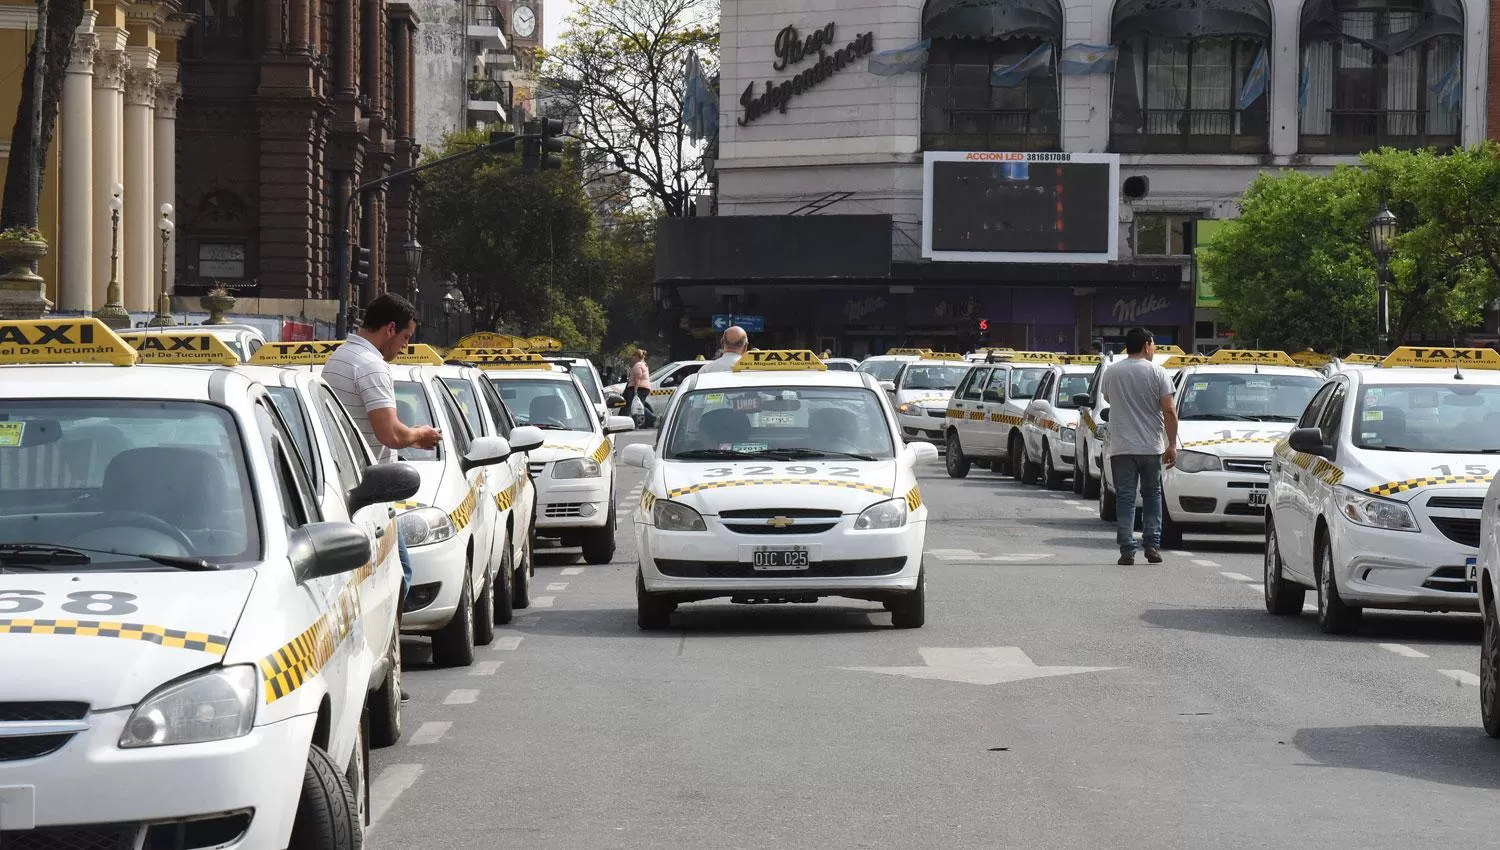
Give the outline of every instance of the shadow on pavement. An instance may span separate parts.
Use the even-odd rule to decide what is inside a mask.
[[[1141,620],[1158,628],[1237,637],[1373,643],[1380,642],[1412,642],[1477,646],[1482,633],[1482,621],[1476,614],[1431,614],[1366,610],[1359,635],[1333,636],[1319,632],[1314,615],[1308,612],[1296,617],[1273,616],[1258,608],[1181,608],[1147,610],[1141,614]]]
[[[1479,727],[1442,727],[1385,725],[1302,729],[1296,733],[1292,743],[1319,766],[1347,768],[1391,774],[1458,787],[1500,789],[1500,771],[1496,771],[1496,759],[1500,757],[1500,741],[1490,740]]]
[[[830,603],[807,605],[766,605],[750,606],[728,605],[716,601],[681,605],[673,615],[671,630],[643,631],[637,627],[635,608],[567,610],[547,610],[545,617],[518,616],[512,627],[519,633],[529,635],[582,636],[606,638],[680,639],[684,636],[717,638],[851,634],[890,630],[889,617],[882,609],[873,605]]]

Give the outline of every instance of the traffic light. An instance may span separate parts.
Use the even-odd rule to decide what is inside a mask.
[[[366,247],[360,247],[356,249],[353,271],[353,286],[357,291],[366,286],[370,283],[371,263],[371,249]]]
[[[987,319],[981,318],[978,322],[978,329],[982,332],[987,332],[989,329],[989,324]]]
[[[543,118],[538,122],[540,131],[540,167],[542,171],[561,169],[563,160],[558,155],[566,148],[562,135],[564,131],[564,125],[562,119],[548,118]]]
[[[541,170],[541,141],[539,124],[535,121],[527,121],[523,126],[522,151],[523,173],[535,173]]]

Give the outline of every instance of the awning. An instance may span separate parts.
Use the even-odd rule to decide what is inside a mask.
[[[1302,11],[1300,34],[1303,41],[1346,41],[1362,45],[1384,54],[1394,55],[1430,40],[1441,37],[1463,38],[1463,9],[1459,0],[1425,0],[1418,23],[1405,30],[1389,34],[1378,39],[1364,39],[1345,33],[1340,18],[1340,8],[1336,0],[1307,0]]]
[[[922,34],[924,38],[972,38],[981,39],[1038,38],[1058,42],[1062,36],[1063,14],[1059,0],[929,0],[924,12]]]
[[[1111,39],[1115,43],[1139,37],[1190,39],[1205,38],[1249,38],[1269,41],[1271,32],[1271,10],[1266,0],[1118,0],[1114,10]]]

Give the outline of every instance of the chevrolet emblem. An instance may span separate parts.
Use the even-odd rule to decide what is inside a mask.
[[[794,520],[783,516],[777,516],[767,520],[766,524],[771,527],[778,529],[783,529],[791,526],[795,524]]]

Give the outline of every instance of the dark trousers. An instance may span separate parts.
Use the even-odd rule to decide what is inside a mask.
[[[656,422],[656,415],[649,402],[651,390],[643,387],[633,388],[633,392],[640,401],[645,412],[645,427],[654,427]]]

